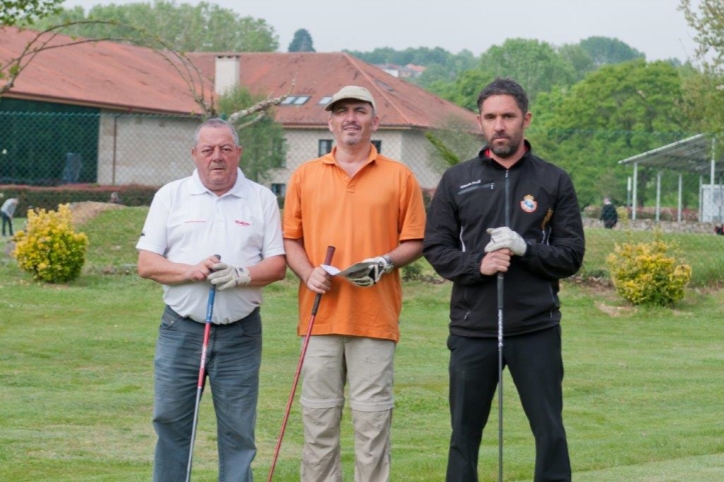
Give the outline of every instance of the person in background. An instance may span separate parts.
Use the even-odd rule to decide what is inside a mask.
[[[444,173],[431,202],[424,241],[424,255],[438,273],[453,283],[450,305],[448,348],[450,352],[449,373],[449,399],[452,431],[448,454],[447,482],[474,482],[478,480],[477,469],[480,445],[500,376],[498,330],[501,315],[504,341],[502,347],[503,364],[510,372],[535,439],[536,453],[534,481],[571,481],[571,470],[566,434],[563,423],[563,368],[560,320],[559,279],[575,274],[582,264],[585,248],[582,220],[574,187],[567,173],[533,154],[531,144],[523,137],[531,119],[526,91],[515,80],[499,78],[485,87],[478,96],[478,122],[487,143],[474,158],[450,168]],[[503,275],[502,311],[498,310],[498,276]]]
[[[121,201],[118,192],[112,192],[110,195],[110,197],[109,202],[115,204],[121,204]]]
[[[604,202],[601,213],[600,219],[603,223],[606,229],[612,229],[616,225],[618,220],[618,216],[616,208],[609,197],[604,197]]]
[[[2,218],[2,236],[6,236],[6,227],[7,225],[9,235],[12,236],[14,235],[13,229],[13,225],[12,221],[18,204],[18,198],[9,198],[5,200],[0,208],[0,214]]]
[[[285,204],[283,226],[285,247],[289,266],[299,278],[299,335],[305,335],[315,295],[326,293],[319,306],[303,365],[301,402],[304,434],[301,468],[301,482],[342,482],[340,427],[347,383],[355,438],[355,482],[384,482],[390,479],[390,432],[393,404],[393,359],[399,336],[399,319],[402,301],[400,268],[420,258],[425,219],[422,191],[412,172],[407,166],[379,154],[370,139],[379,124],[375,101],[367,88],[347,85],[334,95],[325,108],[329,113],[328,125],[337,143],[331,153],[302,165],[293,174],[289,182]],[[336,247],[333,260],[335,266],[346,267],[363,260],[372,262],[369,273],[351,283],[341,277],[332,278],[321,266],[329,245]]]
[[[251,464],[256,452],[254,432],[255,426],[262,344],[260,308],[262,301],[261,287],[282,279],[286,271],[280,216],[275,196],[270,190],[245,178],[239,166],[242,151],[234,126],[220,119],[209,119],[197,128],[191,153],[196,167],[191,176],[166,184],[155,194],[138,244],[138,274],[162,285],[166,307],[161,318],[155,358],[155,392],[153,424],[158,436],[154,458],[153,481],[176,482],[186,480],[186,475],[209,290],[211,284],[217,285],[206,366],[206,373],[211,386],[217,421],[219,464],[219,482],[250,482],[252,478]]]

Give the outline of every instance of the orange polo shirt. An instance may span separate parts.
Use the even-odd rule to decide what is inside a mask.
[[[313,266],[323,264],[328,245],[336,248],[332,262],[334,266],[343,269],[364,259],[383,255],[393,250],[401,241],[422,239],[424,235],[425,215],[421,189],[410,169],[403,164],[378,154],[373,145],[365,165],[352,178],[335,163],[336,147],[331,153],[302,165],[293,174],[287,187],[283,220],[283,238],[304,240],[304,247]],[[358,336],[399,341],[399,330],[398,326],[402,296],[399,270],[395,269],[372,287],[357,287],[341,277],[332,277],[332,289],[325,294],[319,306],[313,329],[313,335],[324,335],[328,334]],[[300,281],[299,292],[299,336],[306,333],[315,295]]]

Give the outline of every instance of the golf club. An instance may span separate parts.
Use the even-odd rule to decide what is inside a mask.
[[[497,299],[498,321],[498,366],[499,382],[498,391],[498,433],[499,455],[499,482],[503,482],[503,304],[503,295],[504,275],[498,272],[497,281]]]
[[[192,467],[194,443],[195,439],[201,395],[203,390],[203,385],[205,370],[206,357],[212,319],[213,309],[216,291],[216,285],[212,284],[209,291],[202,348],[197,388],[192,430],[187,469],[186,482],[190,482]],[[221,260],[221,255],[213,255],[220,260]]]
[[[268,477],[268,482],[272,481],[273,475],[289,416],[300,374],[316,315],[322,295],[321,293],[317,293],[314,302],[307,330],[303,344],[291,391],[286,407],[286,409],[276,447],[274,453]],[[332,258],[335,250],[335,246],[328,246],[324,262],[325,265],[331,265]]]
[[[504,274],[499,272],[497,276],[497,300],[498,322],[498,373],[499,377],[498,396],[498,430],[499,460],[499,472],[498,476],[499,482],[503,482],[503,383],[503,353],[504,343],[503,339],[504,321]],[[510,226],[510,202],[509,181],[508,172],[506,169],[505,182],[505,205],[504,209],[505,223],[506,228]]]

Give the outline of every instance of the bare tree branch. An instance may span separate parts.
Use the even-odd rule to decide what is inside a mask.
[[[229,116],[228,121],[233,124],[237,124],[242,119],[258,112],[261,112],[261,116],[266,115],[266,111],[271,107],[279,105],[287,96],[287,93],[279,97],[270,99],[266,99],[257,103],[255,105],[237,112]]]

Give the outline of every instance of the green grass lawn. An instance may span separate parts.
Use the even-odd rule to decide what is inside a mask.
[[[0,481],[149,481],[155,437],[151,424],[153,353],[162,304],[160,286],[135,276],[135,243],[146,211],[142,207],[105,212],[82,228],[90,237],[88,264],[81,279],[63,286],[36,283],[5,257],[0,262]],[[724,411],[723,396],[724,354],[723,291],[692,287],[684,300],[671,309],[632,308],[608,288],[568,282],[562,288],[565,382],[565,415],[575,481],[724,481]],[[396,407],[393,425],[392,481],[444,481],[449,426],[447,400],[447,313],[450,284],[405,283],[405,299],[401,323],[402,339],[397,351],[395,385]],[[297,317],[294,279],[290,277],[265,289],[263,357],[257,438],[259,452],[254,465],[256,479],[265,481],[298,359],[300,342],[294,334]],[[504,412],[506,481],[532,480],[534,450],[532,438],[510,377],[506,375]],[[203,400],[194,455],[194,481],[216,481],[215,427],[209,392]],[[297,481],[302,436],[299,406],[295,402],[275,473],[275,481]],[[497,481],[497,410],[494,406],[481,449],[480,480]],[[352,481],[352,441],[350,417],[346,415],[342,427],[345,481]],[[606,256],[593,250],[589,235],[588,269],[603,269],[591,263]]]

